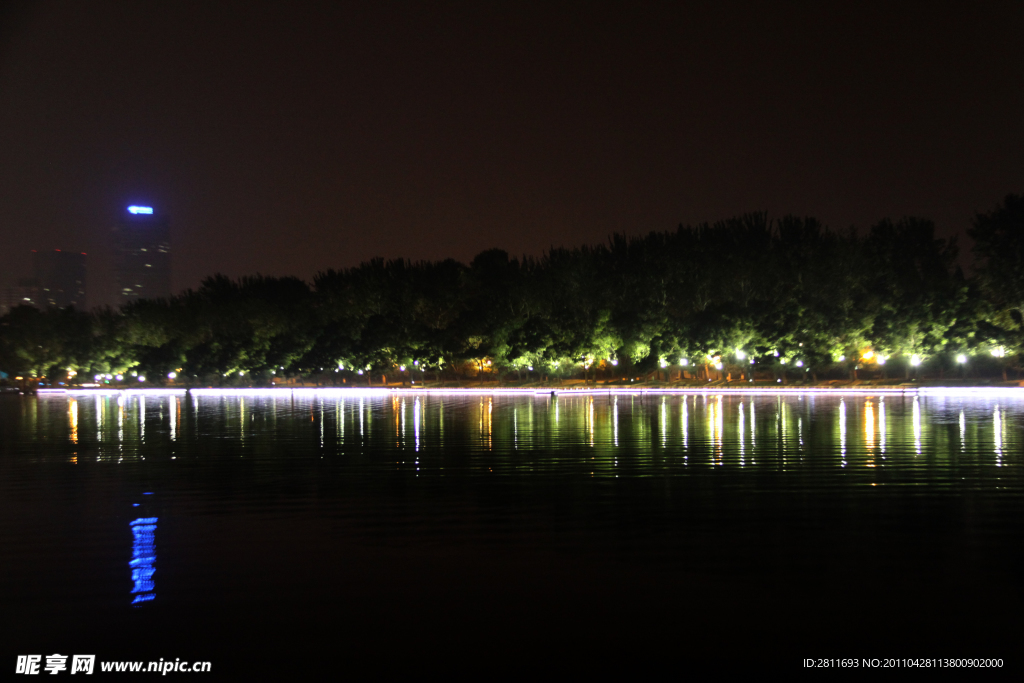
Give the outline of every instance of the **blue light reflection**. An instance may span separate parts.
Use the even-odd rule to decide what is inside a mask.
[[[155,584],[154,580],[156,555],[155,536],[158,518],[154,517],[136,518],[130,524],[133,535],[133,545],[132,558],[129,564],[132,572],[132,579],[134,583],[131,593],[135,595],[132,605],[155,599]]]

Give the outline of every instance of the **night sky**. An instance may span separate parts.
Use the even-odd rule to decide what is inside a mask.
[[[698,6],[578,3],[367,3],[89,1],[6,4],[0,16],[0,239],[4,284],[29,271],[28,250],[62,248],[89,252],[91,304],[110,303],[109,229],[128,203],[149,204],[172,217],[174,288],[194,287],[208,273],[295,275],[310,279],[318,270],[351,266],[375,256],[464,260],[491,246],[536,256],[551,246],[604,242],[611,232],[642,233],[759,210],[817,216],[833,228],[866,227],[881,218],[917,215],[934,218],[942,235],[962,233],[976,211],[992,209],[1007,193],[1024,190],[1024,4],[846,3],[842,8],[715,2]]]

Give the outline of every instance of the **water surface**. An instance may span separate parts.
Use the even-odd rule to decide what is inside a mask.
[[[1021,430],[1024,401],[1012,397],[877,395],[534,395],[341,393],[76,394],[0,399],[0,539],[3,621],[12,634],[8,654],[94,651],[101,657],[210,659],[218,672],[303,671],[338,662],[387,668],[522,666],[553,658],[574,667],[627,664],[637,673],[665,658],[677,662],[725,657],[794,662],[813,656],[1013,657],[1022,572]]]

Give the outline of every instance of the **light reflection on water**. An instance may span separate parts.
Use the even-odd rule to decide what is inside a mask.
[[[19,407],[17,425],[5,417],[5,426],[16,429],[20,455],[38,460],[78,458],[102,462],[136,461],[141,459],[238,457],[281,458],[285,447],[289,458],[332,457],[391,450],[418,454],[423,473],[462,457],[487,460],[493,472],[523,471],[521,452],[530,462],[530,473],[592,471],[595,477],[614,475],[682,474],[685,465],[789,470],[828,467],[859,472],[879,468],[903,472],[927,471],[937,475],[966,457],[973,467],[1019,465],[1019,427],[1024,421],[1024,402],[963,397],[877,397],[678,395],[449,396],[416,394],[325,400],[319,397],[269,396],[179,396],[106,394],[87,401],[65,396],[14,399]]]
[[[542,611],[589,575],[604,600],[631,607],[643,601],[683,615],[697,596],[706,615],[720,609],[719,597],[735,589],[743,604],[783,582],[807,612],[820,604],[824,582],[839,586],[841,604],[852,587],[903,616],[985,585],[1011,596],[1019,583],[1024,484],[1020,473],[1024,400],[965,396],[668,394],[452,395],[408,392],[399,394],[127,395],[4,397],[0,401],[0,495],[9,514],[0,517],[0,553],[28,588],[8,592],[1,609],[17,598],[31,603],[21,614],[63,602],[113,604],[133,617],[158,619],[175,605],[185,605],[184,630],[240,606],[255,605],[249,617],[267,608],[272,638],[284,637],[269,597],[345,615],[350,599],[370,589],[383,596],[420,581],[439,588],[420,614],[432,614],[479,574],[487,601],[506,588],[521,587],[522,605]],[[905,590],[922,582],[940,592],[906,604]],[[759,632],[771,630],[779,612],[766,608]],[[625,621],[597,621],[601,629],[614,633]],[[712,582],[716,588],[701,599],[693,587]],[[456,621],[480,617],[463,605]],[[622,567],[641,568],[619,584]],[[543,598],[531,598],[537,586],[552,586]],[[549,578],[563,564],[566,580]]]

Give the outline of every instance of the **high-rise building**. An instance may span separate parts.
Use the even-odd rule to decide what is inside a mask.
[[[129,206],[114,228],[114,271],[118,289],[117,294],[118,303],[122,304],[142,298],[152,299],[171,296],[170,249],[170,231],[168,218],[155,212],[151,206]]]
[[[36,305],[43,307],[63,307],[72,306],[80,309],[86,306],[86,253],[61,250],[33,252],[34,279],[38,290]]]

